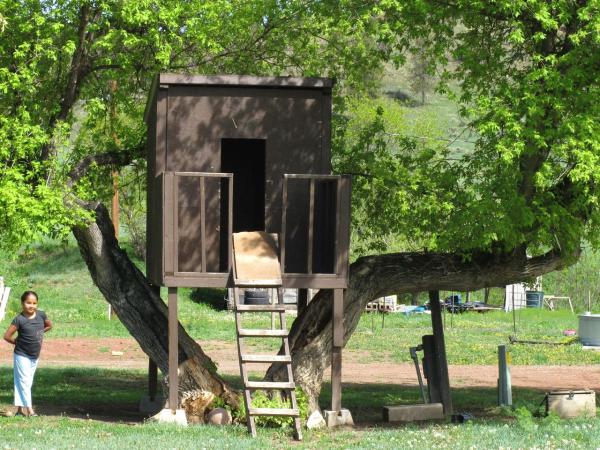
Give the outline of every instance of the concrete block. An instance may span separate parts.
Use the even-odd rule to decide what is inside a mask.
[[[326,426],[326,424],[325,420],[321,414],[318,410],[315,410],[309,417],[307,421],[306,426],[308,429],[317,429]]]
[[[354,424],[350,411],[346,409],[342,409],[339,411],[333,411],[325,410],[325,421],[328,427],[348,426],[352,427]]]
[[[438,420],[444,418],[443,409],[443,405],[440,403],[432,403],[428,404],[423,404],[400,406],[387,406],[383,408],[383,419],[387,422],[408,422],[430,420]]]
[[[151,400],[149,395],[144,395],[140,400],[138,408],[140,413],[151,415],[155,415],[164,408],[165,402],[164,398],[160,394],[155,396],[154,400]]]
[[[183,409],[177,409],[174,414],[171,409],[162,409],[160,412],[148,419],[148,420],[153,421],[160,423],[172,423],[184,426],[188,424],[185,412]]]

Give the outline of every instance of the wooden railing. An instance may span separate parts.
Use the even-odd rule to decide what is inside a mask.
[[[289,278],[304,278],[309,275],[312,279],[328,277],[347,278],[349,250],[350,216],[350,177],[343,175],[294,174],[285,174],[283,182],[282,203],[282,223],[280,245],[281,271]],[[286,237],[288,230],[288,215],[289,205],[288,196],[289,184],[295,181],[308,182],[308,205],[307,246],[306,250],[307,258],[305,272],[295,273],[286,272]],[[316,187],[319,182],[328,182],[335,183],[335,206],[333,211],[321,211],[321,214],[333,214],[334,232],[333,257],[333,270],[326,273],[314,271],[313,262],[315,237]]]
[[[153,242],[160,242],[161,252],[154,255],[157,267],[153,266],[152,278],[155,283],[168,286],[205,287],[224,287],[228,285],[232,261],[233,205],[233,173],[183,172],[164,172],[157,179],[155,201],[160,199],[162,207],[154,212],[160,214],[161,222],[153,225]],[[284,286],[291,288],[343,288],[347,286],[350,225],[350,176],[306,174],[287,174],[283,176],[281,233],[279,237],[280,261]],[[192,262],[181,254],[184,235],[190,239]],[[180,222],[186,216],[198,234],[185,235]],[[196,211],[187,216],[180,211],[184,203]],[[193,183],[180,184],[183,178],[194,178]],[[303,183],[302,187],[294,185],[289,197],[290,183]],[[187,189],[185,196],[180,189]]]
[[[165,271],[170,272],[177,277],[195,277],[204,275],[209,276],[213,275],[221,277],[224,272],[210,272],[207,268],[207,251],[206,244],[207,240],[206,225],[206,178],[228,179],[227,220],[227,274],[231,268],[231,259],[233,215],[233,174],[229,173],[183,172],[165,172],[164,199],[164,208],[165,214],[172,210],[172,226],[167,226],[165,230]],[[184,177],[193,177],[198,178],[198,186],[200,213],[200,240],[201,264],[200,271],[188,272],[179,270],[179,245],[180,241],[179,222],[179,180]]]

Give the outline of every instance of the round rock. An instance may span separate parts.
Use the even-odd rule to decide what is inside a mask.
[[[209,412],[207,419],[209,424],[218,425],[228,425],[232,423],[232,418],[230,414],[226,409],[222,408],[215,408]]]

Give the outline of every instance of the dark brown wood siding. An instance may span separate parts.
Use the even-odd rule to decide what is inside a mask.
[[[264,140],[264,202],[256,202],[264,207],[264,229],[271,233],[281,233],[283,174],[329,174],[331,170],[330,153],[331,129],[331,81],[324,79],[292,79],[245,77],[184,77],[162,74],[156,84],[155,98],[149,102],[147,111],[148,135],[148,274],[153,282],[163,284],[168,277],[171,287],[179,272],[189,280],[198,272],[224,272],[227,266],[225,228],[223,197],[229,197],[222,180],[206,178],[204,192],[206,199],[204,241],[201,247],[201,216],[199,179],[195,177],[161,176],[178,172],[223,172],[221,148],[225,140]],[[330,210],[334,209],[332,188],[317,182],[313,199],[313,223],[323,230],[310,232],[310,181],[301,181],[290,185],[288,196],[288,229],[286,237],[286,272],[306,273],[309,267],[316,273],[333,273],[338,265],[334,259],[335,245]],[[172,235],[164,235],[173,226],[177,226]],[[207,253],[203,262],[202,246]],[[175,191],[177,195],[175,203],[171,197]],[[236,80],[246,85],[235,85]]]

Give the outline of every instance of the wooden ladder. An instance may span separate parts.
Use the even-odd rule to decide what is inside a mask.
[[[277,291],[278,303],[268,305],[239,305],[240,287],[234,287],[234,307],[236,322],[236,332],[241,376],[244,386],[244,396],[248,430],[256,438],[255,416],[280,416],[293,418],[294,424],[294,437],[297,441],[302,439],[299,409],[297,403],[288,336],[285,313],[287,308],[283,303],[283,290],[281,286],[267,286]],[[281,363],[287,366],[287,381],[270,382],[266,381],[249,381],[248,376],[247,364],[254,363]],[[275,355],[265,354],[247,354],[244,344],[244,339],[249,337],[256,338],[282,338],[284,353]],[[290,403],[290,408],[258,408],[252,407],[252,391],[263,390],[267,391],[278,390],[285,393]],[[279,315],[279,329],[247,329],[242,327],[242,313],[256,313],[258,312],[269,312]]]

